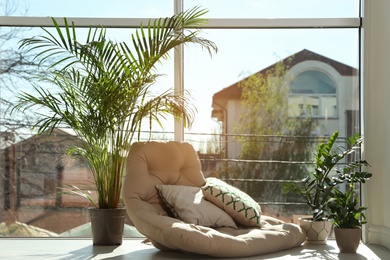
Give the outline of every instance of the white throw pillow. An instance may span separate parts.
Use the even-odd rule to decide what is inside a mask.
[[[210,227],[231,227],[237,229],[237,226],[231,216],[220,208],[204,199],[201,188],[197,187],[176,185],[155,185],[158,191],[163,200],[171,210],[175,217],[182,220],[187,223],[195,224]]]

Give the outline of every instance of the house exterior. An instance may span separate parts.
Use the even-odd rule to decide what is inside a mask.
[[[338,129],[340,136],[349,136],[359,131],[359,119],[358,115],[359,107],[359,103],[352,100],[359,100],[359,78],[357,69],[308,50],[305,49],[280,61],[288,67],[286,76],[289,80],[288,112],[289,116],[309,116],[318,122],[315,131],[311,134],[319,136],[328,136]],[[237,158],[240,151],[240,145],[234,141],[234,127],[239,121],[243,108],[241,100],[242,92],[240,84],[244,79],[229,86],[214,94],[212,100],[212,117],[221,123],[221,132],[224,139],[221,143],[225,144],[225,148],[227,158]],[[266,75],[267,72],[275,67],[276,63],[256,73]]]
[[[3,138],[7,144],[0,152],[0,207],[5,210],[0,211],[0,223],[11,216],[15,220],[42,228],[56,233],[60,233],[90,221],[86,209],[90,204],[86,199],[79,196],[67,195],[62,192],[70,185],[74,185],[83,188],[93,187],[93,177],[84,159],[68,155],[67,149],[72,146],[80,145],[80,140],[72,133],[64,129],[57,129],[50,134],[33,135],[18,142],[14,142],[13,133],[2,133]],[[58,219],[65,217],[71,221],[63,221],[59,224]],[[92,190],[92,197],[96,197],[96,193]]]

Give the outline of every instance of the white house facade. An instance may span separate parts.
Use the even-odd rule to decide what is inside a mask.
[[[289,62],[287,76],[290,86],[288,101],[289,105],[289,116],[309,116],[317,121],[317,126],[312,134],[318,136],[328,136],[338,129],[340,136],[346,137],[359,132],[360,127],[359,112],[359,91],[359,78],[357,69],[308,50],[305,49],[281,61],[285,63]],[[212,117],[221,123],[222,142],[225,146],[226,154],[228,158],[237,158],[240,151],[240,144],[234,141],[234,127],[239,122],[243,109],[241,98],[242,92],[241,87],[239,87],[240,81],[214,94],[212,102]],[[277,64],[274,64],[256,73],[263,73]]]

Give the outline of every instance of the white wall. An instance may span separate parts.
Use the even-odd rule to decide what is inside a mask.
[[[358,88],[359,84],[357,82],[358,76],[344,76],[340,75],[335,68],[323,62],[310,60],[301,62],[291,68],[288,73],[287,78],[293,78],[304,71],[311,70],[317,70],[323,73],[333,80],[335,85],[337,86],[337,92],[338,102],[337,104],[338,114],[337,118],[322,119],[318,119],[319,126],[315,133],[320,136],[326,135],[330,135],[336,131],[336,130],[340,132],[340,136],[345,137],[347,136],[346,116],[346,110],[359,110],[358,103]]]
[[[390,18],[389,14],[390,10],[390,0],[364,0],[364,6],[363,31],[364,37],[363,50],[363,74],[364,94],[363,98],[364,126],[364,157],[372,166],[369,170],[374,174],[372,178],[364,187],[364,204],[369,207],[367,214],[368,219],[368,223],[365,227],[366,242],[381,244],[390,248]]]
[[[237,100],[233,99],[235,100],[228,100],[227,108],[228,114],[228,120],[227,133],[229,134],[233,134],[235,133],[234,129],[236,125],[239,121],[241,116],[242,110],[241,100]],[[237,158],[240,150],[241,150],[241,146],[236,140],[233,136],[229,136],[228,139],[228,158]]]

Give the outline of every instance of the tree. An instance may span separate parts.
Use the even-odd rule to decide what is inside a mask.
[[[214,132],[211,134],[212,135],[205,140],[201,140],[200,143],[199,148],[198,148],[200,153],[205,154],[221,155],[223,151],[221,150],[223,150],[221,146],[220,133],[216,132],[218,131],[214,129]]]
[[[243,110],[241,117],[234,130],[238,135],[236,139],[241,145],[239,159],[245,161],[235,167],[233,178],[248,179],[241,183],[241,188],[245,189],[248,193],[259,201],[282,201],[286,199],[281,193],[282,188],[280,180],[286,180],[297,179],[305,170],[305,164],[295,163],[308,161],[312,153],[311,147],[313,143],[310,136],[316,124],[310,117],[289,117],[288,110],[289,85],[291,81],[288,76],[289,61],[281,61],[265,69],[242,80],[239,86],[242,90],[241,98]]]
[[[16,151],[15,144],[27,139],[34,134],[30,131],[34,117],[28,113],[21,113],[10,116],[10,108],[13,107],[15,94],[21,89],[26,89],[30,84],[32,77],[44,73],[45,67],[43,63],[42,69],[38,69],[37,63],[32,59],[32,55],[18,48],[20,42],[31,29],[26,27],[1,26],[0,31],[0,125],[0,197],[5,199],[0,204],[0,219],[4,219],[6,210],[8,215],[13,215],[13,208],[18,205],[19,197],[13,198],[18,187],[34,187],[34,182],[38,179],[36,175],[31,178],[24,178],[16,179],[16,173],[20,173],[23,169],[23,165],[26,154],[39,158],[36,153],[27,154],[28,149],[32,148],[34,144],[21,146]],[[21,6],[19,1],[5,0],[0,1],[0,16],[22,15],[27,15],[28,8]],[[50,161],[56,161],[60,160],[62,154],[54,153],[53,149],[48,153],[51,157]],[[43,193],[45,189],[41,189],[39,192]]]
[[[18,90],[27,86],[28,81],[31,81],[32,76],[36,76],[45,71],[45,65],[39,70],[37,64],[32,58],[32,54],[27,53],[26,50],[18,49],[19,41],[23,39],[30,29],[31,28],[19,27],[4,27],[0,27],[0,55],[1,59],[0,66],[0,132],[10,131],[15,132],[19,128],[29,124],[33,121],[31,116],[27,114],[24,114],[20,116],[10,117],[9,112],[9,108],[13,106],[13,97]],[[6,0],[0,3],[0,15],[7,16],[17,13],[18,7],[18,3],[14,1]],[[25,8],[23,13],[17,15],[25,15],[29,8]]]

